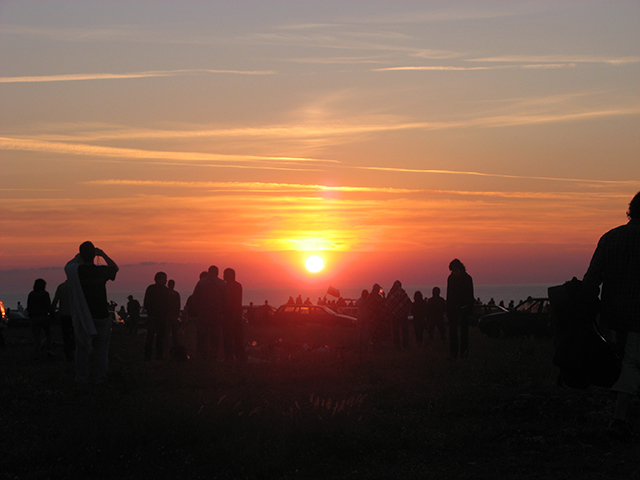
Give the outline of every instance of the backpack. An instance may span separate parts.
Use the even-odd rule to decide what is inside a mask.
[[[617,381],[621,371],[621,360],[614,345],[603,338],[598,329],[596,321],[600,303],[598,297],[587,291],[582,282],[575,277],[562,285],[548,288],[551,313],[551,321],[555,336],[556,349],[553,358],[553,364],[560,368],[558,383],[575,388],[584,389],[591,385],[609,388]]]

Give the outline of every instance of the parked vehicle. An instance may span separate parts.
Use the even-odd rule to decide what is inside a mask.
[[[358,311],[358,307],[356,306],[344,306],[340,307],[335,308],[339,314],[350,316],[356,318],[357,318]]]
[[[22,327],[30,325],[30,319],[24,315],[20,312],[13,310],[9,310],[7,317],[7,325],[10,327]]]
[[[355,317],[336,313],[327,307],[318,305],[299,305],[285,304],[278,308],[271,318],[272,323],[295,325],[319,324],[330,326],[355,326],[357,321]]]
[[[270,322],[273,315],[276,311],[276,308],[270,305],[266,304],[260,305],[243,305],[243,313],[242,313],[244,321],[251,324],[266,324]]]
[[[530,298],[521,303],[512,311],[502,312],[485,315],[481,317],[478,322],[478,326],[481,331],[491,337],[497,338],[502,335],[509,336],[526,335],[551,336],[549,298]]]
[[[479,319],[483,316],[495,313],[499,313],[508,312],[507,309],[496,304],[481,304],[479,303],[474,305],[473,313],[470,318],[470,326],[477,326]]]

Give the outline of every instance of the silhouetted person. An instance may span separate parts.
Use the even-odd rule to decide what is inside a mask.
[[[79,254],[66,264],[65,269],[71,295],[71,308],[74,327],[75,349],[76,383],[86,383],[89,379],[89,355],[94,352],[95,381],[99,383],[105,381],[108,368],[108,354],[111,331],[111,320],[109,314],[106,290],[106,281],[115,280],[118,268],[115,262],[102,250],[96,247],[88,241],[80,245]],[[94,259],[97,255],[105,260],[106,265],[94,265]]]
[[[164,272],[157,272],[154,277],[154,284],[149,285],[146,290],[143,302],[143,305],[147,313],[146,329],[147,329],[144,351],[145,360],[151,360],[152,356],[154,339],[156,347],[156,360],[164,360],[164,341],[166,333],[170,303],[170,295],[167,286],[167,274]]]
[[[24,313],[24,308],[20,301],[18,301],[17,304],[17,311],[20,313]]]
[[[64,352],[67,360],[72,361],[74,357],[75,343],[73,329],[73,323],[71,313],[71,299],[68,281],[66,280],[57,286],[52,303],[52,311],[55,311],[58,306],[57,314],[60,325],[63,338]]]
[[[268,300],[265,300],[264,304],[260,307],[260,312],[261,322],[265,322],[263,323],[269,322],[270,318],[272,314],[271,308],[268,303]]]
[[[233,361],[234,357],[237,362],[242,363],[246,363],[246,357],[243,332],[243,320],[242,313],[243,309],[242,302],[242,285],[236,281],[236,272],[230,268],[226,268],[223,273],[223,278],[228,287],[229,295],[229,304],[228,309],[224,316],[223,329],[223,342],[225,358],[226,361]]]
[[[295,304],[295,302],[292,296],[291,295],[288,299],[287,304]]]
[[[441,339],[444,343],[446,339],[445,329],[446,330],[445,318],[446,308],[446,302],[444,298],[440,296],[441,291],[438,286],[432,288],[432,297],[427,300],[427,327],[429,339],[433,341],[436,327],[440,334]]]
[[[366,289],[362,290],[360,298],[357,300],[356,305],[358,307],[357,314],[358,344],[360,350],[363,351],[368,349],[370,341],[372,314],[371,306],[367,302],[369,293]]]
[[[302,297],[301,294],[296,298],[296,302],[294,302],[298,305],[302,305],[303,303]]]
[[[247,311],[247,322],[251,325],[255,325],[256,321],[256,308],[253,303],[254,302],[250,302]]]
[[[511,311],[515,309],[515,305],[514,300],[511,300],[508,305],[508,310],[510,310]]]
[[[414,294],[414,300],[411,306],[411,313],[413,318],[413,322],[417,345],[422,346],[423,335],[426,328],[427,327],[426,318],[427,303],[420,291],[416,291]]]
[[[228,309],[229,301],[229,291],[226,283],[218,277],[219,271],[217,266],[210,266],[206,277],[199,281],[194,290],[193,297],[197,313],[197,357],[202,360],[216,360],[221,338],[223,316]]]
[[[42,330],[46,336],[44,342],[47,356],[53,357],[51,338],[51,302],[49,294],[46,290],[46,280],[39,278],[34,281],[33,290],[28,294],[27,308],[30,320],[33,339],[33,358],[38,358],[41,346],[40,338]]]
[[[185,305],[186,316],[189,323],[193,322],[197,322],[198,315],[197,308],[193,294],[187,298]],[[201,281],[208,276],[208,271],[204,271],[199,274],[199,281]]]
[[[409,348],[409,326],[408,315],[410,312],[412,303],[402,286],[400,281],[396,280],[393,285],[385,301],[385,308],[391,324],[394,344],[397,349],[404,348]]]
[[[469,346],[468,342],[469,318],[473,311],[473,306],[475,302],[472,277],[466,272],[466,268],[460,260],[454,259],[449,266],[451,273],[448,278],[447,285],[447,296],[446,300],[447,308],[447,314],[449,321],[450,355],[450,359],[456,359],[459,353],[461,358],[467,358]],[[458,340],[458,331],[460,335]]]
[[[369,311],[370,317],[370,335],[372,343],[378,347],[384,336],[388,335],[389,327],[385,312],[384,303],[384,298],[382,294],[382,289],[380,285],[375,283],[366,299],[366,306]]]
[[[169,296],[169,304],[167,317],[168,319],[168,324],[171,334],[172,342],[172,346],[176,348],[179,344],[178,337],[180,326],[181,300],[179,293],[175,289],[175,281],[171,279],[167,284]]]
[[[313,304],[312,303],[312,302],[308,296],[307,299],[304,301],[304,305],[308,306]]]
[[[137,329],[140,321],[140,314],[141,306],[138,300],[137,300],[131,295],[129,295],[127,305],[127,322],[129,329],[130,333],[135,334],[137,333]]]
[[[625,421],[631,400],[640,388],[640,191],[631,200],[627,213],[629,223],[615,228],[604,234],[599,241],[584,278],[584,286],[597,295],[602,284],[601,299],[601,321],[604,327],[616,333],[616,340],[623,349],[622,371],[612,390],[618,393],[610,431],[613,435],[625,441],[630,441],[632,437],[631,426]]]

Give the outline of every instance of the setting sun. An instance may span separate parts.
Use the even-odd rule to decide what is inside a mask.
[[[316,273],[322,270],[324,266],[324,262],[323,259],[316,255],[308,257],[305,263],[306,267],[309,272]]]

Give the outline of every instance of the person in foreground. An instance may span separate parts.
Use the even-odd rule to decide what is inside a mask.
[[[71,308],[76,346],[75,352],[76,382],[80,384],[86,384],[89,380],[90,373],[89,362],[89,355],[94,351],[94,371],[96,383],[103,383],[106,379],[108,366],[108,352],[111,333],[111,320],[109,315],[106,288],[106,281],[115,279],[118,269],[116,263],[103,251],[88,241],[81,244],[77,255],[65,265],[65,271],[69,284],[71,299]],[[101,266],[93,264],[96,256],[101,257],[105,260],[106,264]]]
[[[458,259],[453,259],[449,265],[451,273],[448,278],[447,285],[447,292],[446,305],[449,322],[450,348],[450,359],[456,359],[459,353],[461,358],[467,358],[469,346],[469,316],[471,315],[475,301],[472,277],[466,272],[466,268],[462,262]],[[458,330],[459,332],[459,344],[458,341]]]
[[[583,280],[585,287],[597,294],[602,284],[601,299],[601,321],[605,327],[615,332],[620,351],[624,351],[620,376],[611,389],[617,393],[616,405],[609,429],[612,435],[628,442],[632,439],[632,430],[626,420],[631,400],[640,388],[640,191],[631,200],[627,214],[629,222],[605,233],[600,239]]]

